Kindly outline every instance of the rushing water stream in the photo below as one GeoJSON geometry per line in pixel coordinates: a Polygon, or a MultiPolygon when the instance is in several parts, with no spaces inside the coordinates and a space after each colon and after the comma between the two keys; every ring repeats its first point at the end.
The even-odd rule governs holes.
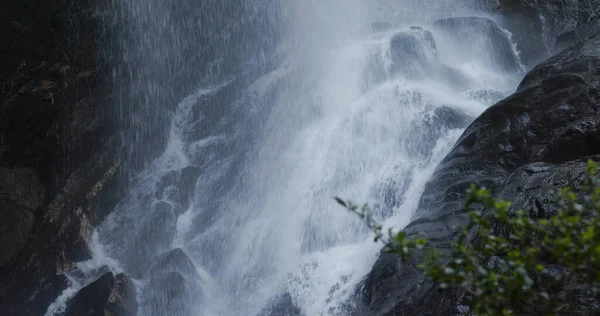
{"type": "MultiPolygon", "coordinates": [[[[132,190],[94,234],[95,258],[77,265],[79,269],[70,275],[73,285],[50,308],[48,314],[59,313],[67,298],[92,279],[101,266],[128,273],[136,280],[140,315],[264,315],[299,311],[306,315],[348,315],[361,281],[371,269],[381,247],[358,219],[335,204],[334,195],[370,204],[377,219],[398,230],[409,222],[427,179],[469,122],[490,105],[512,92],[523,70],[508,34],[459,1],[309,0],[281,1],[239,1],[235,13],[226,5],[190,5],[177,10],[154,4],[160,1],[122,0],[124,8],[142,17],[137,27],[131,27],[131,36],[144,39],[128,45],[138,54],[152,57],[140,66],[149,68],[136,80],[137,91],[160,95],[163,87],[175,96],[168,80],[156,83],[151,66],[176,73],[160,60],[174,58],[183,70],[192,73],[185,82],[194,89],[167,109],[171,116],[166,140],[149,138],[143,142],[165,149],[135,177],[132,190]],[[195,49],[215,52],[204,54],[197,70],[186,54],[195,49]],[[189,45],[185,31],[193,33],[201,45],[189,45]],[[168,29],[177,20],[186,28],[168,29]],[[468,16],[462,19],[438,20],[468,16]]],[[[152,113],[153,98],[144,103],[152,113]]]]}

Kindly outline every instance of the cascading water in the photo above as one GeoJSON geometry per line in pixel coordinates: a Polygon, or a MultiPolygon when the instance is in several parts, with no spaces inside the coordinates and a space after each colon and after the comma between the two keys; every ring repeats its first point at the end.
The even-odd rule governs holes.
{"type": "MultiPolygon", "coordinates": [[[[95,259],[77,265],[79,269],[69,275],[73,285],[49,310],[48,315],[60,311],[68,297],[95,277],[101,266],[128,273],[136,281],[139,315],[348,315],[352,310],[358,287],[373,264],[381,247],[356,217],[341,210],[332,198],[338,196],[370,204],[376,218],[398,230],[408,223],[427,179],[469,122],[485,108],[512,92],[523,70],[508,33],[475,11],[469,1],[341,1],[303,0],[272,4],[257,0],[238,3],[243,7],[223,28],[257,28],[253,21],[274,13],[272,19],[284,22],[267,24],[282,29],[257,37],[286,34],[269,52],[263,42],[206,26],[203,38],[222,36],[227,45],[238,45],[221,59],[204,58],[214,74],[197,82],[195,91],[182,99],[174,109],[164,152],[135,177],[131,193],[94,233],[95,259]]],[[[192,5],[184,13],[194,16],[196,7],[192,5]]],[[[196,12],[202,18],[210,17],[210,12],[196,12]]],[[[166,47],[159,56],[170,58],[166,47]]]]}

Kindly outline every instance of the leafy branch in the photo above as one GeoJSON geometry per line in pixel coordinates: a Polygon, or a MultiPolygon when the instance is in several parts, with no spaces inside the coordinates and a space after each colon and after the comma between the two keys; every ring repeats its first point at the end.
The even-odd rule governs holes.
{"type": "Polygon", "coordinates": [[[472,185],[466,192],[468,198],[465,207],[469,215],[469,223],[460,230],[459,238],[452,243],[449,256],[431,246],[426,238],[409,237],[404,231],[383,233],[382,226],[373,219],[367,206],[359,207],[351,202],[336,198],[337,202],[351,212],[359,216],[375,234],[375,241],[383,241],[387,252],[399,255],[402,261],[409,260],[415,250],[425,250],[425,260],[417,266],[441,289],[463,290],[471,295],[470,312],[476,315],[528,315],[589,314],[592,307],[600,302],[600,180],[597,163],[589,160],[585,180],[577,191],[565,188],[556,192],[555,204],[558,209],[554,214],[545,218],[537,218],[530,209],[514,210],[511,202],[493,198],[490,190],[472,185]]]}

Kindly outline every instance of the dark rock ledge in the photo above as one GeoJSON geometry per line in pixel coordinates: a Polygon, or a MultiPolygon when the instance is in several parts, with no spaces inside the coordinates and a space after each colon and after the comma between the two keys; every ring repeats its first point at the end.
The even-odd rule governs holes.
{"type": "Polygon", "coordinates": [[[77,316],[81,315],[98,316],[123,316],[136,315],[137,311],[135,287],[133,283],[123,274],[115,275],[108,271],[95,281],[82,289],[72,298],[68,301],[64,316],[77,316]]]}
{"type": "MultiPolygon", "coordinates": [[[[576,186],[582,179],[588,159],[600,159],[600,34],[566,50],[535,67],[526,76],[515,93],[487,110],[469,126],[448,155],[440,164],[427,185],[414,220],[406,229],[411,234],[422,234],[432,240],[434,245],[442,250],[448,249],[457,232],[457,228],[467,222],[462,210],[465,200],[463,192],[472,183],[483,185],[493,190],[494,195],[515,201],[515,207],[534,205],[534,210],[544,215],[553,213],[549,203],[550,187],[576,186]]],[[[403,264],[397,257],[381,254],[362,287],[362,305],[356,311],[356,315],[446,315],[459,314],[466,299],[464,293],[454,291],[438,292],[411,263],[403,264]]]]}
{"type": "Polygon", "coordinates": [[[119,154],[119,140],[115,136],[114,121],[109,107],[111,83],[107,82],[111,69],[100,53],[102,44],[111,31],[104,23],[99,2],[90,1],[49,0],[45,1],[7,1],[0,10],[0,315],[43,315],[47,307],[64,289],[68,283],[62,272],[71,267],[74,262],[88,259],[90,255],[88,245],[92,228],[104,218],[118,197],[122,172],[122,160],[119,154]]]}
{"type": "Polygon", "coordinates": [[[548,57],[570,46],[581,42],[597,34],[600,29],[600,0],[550,0],[546,1],[532,0],[498,0],[499,5],[497,12],[501,15],[502,25],[513,34],[513,39],[521,53],[521,61],[530,69],[548,57]]]}

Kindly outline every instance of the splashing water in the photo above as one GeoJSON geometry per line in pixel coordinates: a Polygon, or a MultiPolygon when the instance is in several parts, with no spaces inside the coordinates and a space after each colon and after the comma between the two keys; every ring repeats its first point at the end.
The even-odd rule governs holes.
{"type": "MultiPolygon", "coordinates": [[[[305,315],[348,315],[356,298],[357,286],[371,268],[381,248],[358,219],[335,206],[334,195],[370,204],[376,218],[397,230],[409,223],[427,179],[470,121],[489,106],[511,93],[523,71],[516,51],[509,34],[461,1],[330,1],[304,0],[280,4],[279,16],[285,25],[285,36],[275,50],[277,67],[252,67],[253,60],[244,61],[245,71],[224,72],[181,101],[173,113],[165,151],[138,175],[129,196],[94,233],[103,250],[98,256],[112,259],[111,269],[128,272],[138,283],[139,315],[265,315],[298,311],[305,315]],[[166,257],[178,259],[180,264],[165,270],[160,262],[166,257]],[[176,293],[166,291],[178,281],[182,290],[176,293]],[[471,31],[483,24],[489,26],[481,31],[471,31]]],[[[88,277],[71,288],[62,301],[90,281],[88,277]]],[[[258,7],[270,5],[257,1],[250,11],[256,14],[258,7]]],[[[86,275],[94,269],[78,267],[86,275]]],[[[258,49],[247,42],[247,50],[258,49]]],[[[50,314],[60,310],[55,304],[50,314]]],[[[106,263],[96,263],[94,270],[106,263]]]]}

